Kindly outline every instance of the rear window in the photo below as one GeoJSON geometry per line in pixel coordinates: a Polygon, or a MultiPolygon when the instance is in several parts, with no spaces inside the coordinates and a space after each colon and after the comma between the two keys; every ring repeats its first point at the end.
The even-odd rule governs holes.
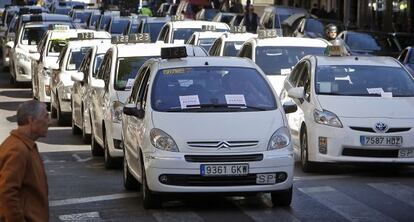
{"type": "Polygon", "coordinates": [[[349,33],[346,38],[346,43],[350,48],[350,49],[358,51],[358,50],[371,51],[379,51],[394,52],[399,51],[399,49],[394,40],[392,36],[386,35],[380,35],[364,33],[349,33]]]}
{"type": "Polygon", "coordinates": [[[238,41],[236,42],[226,42],[224,46],[223,56],[236,56],[244,42],[242,41],[238,41]]]}
{"type": "Polygon", "coordinates": [[[129,57],[119,58],[118,61],[118,70],[116,74],[114,85],[114,89],[117,90],[128,90],[130,86],[131,87],[134,80],[136,76],[138,71],[141,67],[148,59],[152,58],[156,57],[155,56],[153,57],[129,57]]]}

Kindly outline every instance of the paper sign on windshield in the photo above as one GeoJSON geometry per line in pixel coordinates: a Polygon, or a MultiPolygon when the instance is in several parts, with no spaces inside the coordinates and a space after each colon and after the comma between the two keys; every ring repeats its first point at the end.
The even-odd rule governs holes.
{"type": "Polygon", "coordinates": [[[382,88],[367,88],[368,93],[371,94],[377,94],[382,95],[384,92],[382,88]]]}
{"type": "Polygon", "coordinates": [[[235,94],[231,95],[225,95],[226,103],[230,105],[246,105],[246,103],[244,95],[240,94],[235,94]]]}
{"type": "Polygon", "coordinates": [[[286,75],[290,74],[291,70],[292,69],[288,68],[286,69],[281,69],[280,72],[281,70],[281,75],[286,75]]]}
{"type": "Polygon", "coordinates": [[[126,82],[125,90],[130,90],[134,84],[135,79],[128,79],[127,84],[126,82]]]}
{"type": "Polygon", "coordinates": [[[180,103],[181,107],[181,109],[185,109],[190,107],[187,106],[193,106],[200,105],[200,103],[198,95],[191,95],[187,96],[179,96],[180,103]]]}

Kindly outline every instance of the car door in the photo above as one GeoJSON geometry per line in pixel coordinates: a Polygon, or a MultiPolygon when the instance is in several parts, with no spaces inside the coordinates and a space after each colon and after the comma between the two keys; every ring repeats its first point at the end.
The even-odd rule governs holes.
{"type": "Polygon", "coordinates": [[[91,58],[91,49],[85,56],[85,57],[80,66],[79,71],[83,73],[84,76],[83,81],[75,81],[73,85],[72,102],[72,109],[74,121],[77,125],[81,126],[82,122],[82,98],[84,94],[84,87],[86,77],[87,79],[88,73],[88,68],[91,58]]]}

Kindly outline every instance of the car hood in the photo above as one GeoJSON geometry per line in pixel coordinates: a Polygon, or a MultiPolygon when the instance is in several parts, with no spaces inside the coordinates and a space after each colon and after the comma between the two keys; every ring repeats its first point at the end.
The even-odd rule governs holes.
{"type": "Polygon", "coordinates": [[[154,128],[161,129],[172,137],[177,144],[181,152],[237,152],[244,151],[248,152],[255,151],[263,151],[267,149],[268,142],[272,134],[279,128],[285,124],[281,113],[278,109],[271,111],[238,112],[192,113],[186,112],[180,113],[152,112],[154,128]],[[255,145],[228,149],[220,149],[217,147],[212,148],[200,147],[192,147],[187,142],[199,142],[201,144],[205,144],[209,142],[220,142],[222,141],[236,141],[248,143],[252,141],[256,141],[255,145]]]}
{"type": "Polygon", "coordinates": [[[330,111],[334,113],[339,117],[356,118],[384,118],[388,117],[405,119],[408,118],[414,118],[414,97],[395,97],[391,98],[373,97],[340,96],[331,96],[319,95],[318,99],[322,109],[330,111]]]}

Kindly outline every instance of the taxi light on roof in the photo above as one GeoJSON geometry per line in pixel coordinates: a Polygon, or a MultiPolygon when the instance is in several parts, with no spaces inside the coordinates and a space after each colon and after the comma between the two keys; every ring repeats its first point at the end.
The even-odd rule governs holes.
{"type": "Polygon", "coordinates": [[[78,33],[77,35],[77,39],[79,40],[83,40],[94,39],[94,33],[92,32],[81,32],[83,33],[78,33]]]}
{"type": "Polygon", "coordinates": [[[113,36],[111,39],[111,43],[113,44],[117,44],[136,43],[150,43],[151,41],[149,33],[137,33],[139,34],[134,34],[118,36],[113,36]]]}
{"type": "Polygon", "coordinates": [[[230,28],[230,32],[233,33],[246,33],[246,26],[233,26],[230,28]]]}
{"type": "Polygon", "coordinates": [[[29,8],[20,8],[19,11],[19,15],[28,14],[29,14],[30,10],[29,8]]]}
{"type": "Polygon", "coordinates": [[[66,31],[70,29],[71,28],[67,25],[55,24],[50,24],[48,28],[50,30],[62,31],[66,31]]]}
{"type": "Polygon", "coordinates": [[[75,5],[71,8],[76,9],[85,9],[85,6],[83,5],[75,5]]]}
{"type": "Polygon", "coordinates": [[[171,16],[171,21],[183,21],[184,19],[184,15],[173,15],[175,16],[171,16]]]}
{"type": "Polygon", "coordinates": [[[32,14],[41,14],[43,12],[42,9],[36,8],[34,9],[29,9],[29,13],[32,14]]]}
{"type": "Polygon", "coordinates": [[[330,45],[326,47],[324,54],[328,56],[346,56],[347,54],[347,53],[344,47],[340,45],[330,45]]]}
{"type": "Polygon", "coordinates": [[[175,47],[161,48],[161,58],[164,59],[184,58],[187,57],[187,50],[185,46],[181,46],[179,47],[175,47]]]}
{"type": "Polygon", "coordinates": [[[215,31],[216,29],[217,28],[213,25],[202,25],[202,31],[215,31]]]}
{"type": "Polygon", "coordinates": [[[261,39],[269,38],[273,38],[277,37],[277,34],[276,29],[260,29],[262,30],[258,30],[258,38],[261,39]]]}
{"type": "Polygon", "coordinates": [[[33,15],[31,16],[30,17],[30,21],[42,21],[43,19],[42,20],[42,15],[33,15]]]}

